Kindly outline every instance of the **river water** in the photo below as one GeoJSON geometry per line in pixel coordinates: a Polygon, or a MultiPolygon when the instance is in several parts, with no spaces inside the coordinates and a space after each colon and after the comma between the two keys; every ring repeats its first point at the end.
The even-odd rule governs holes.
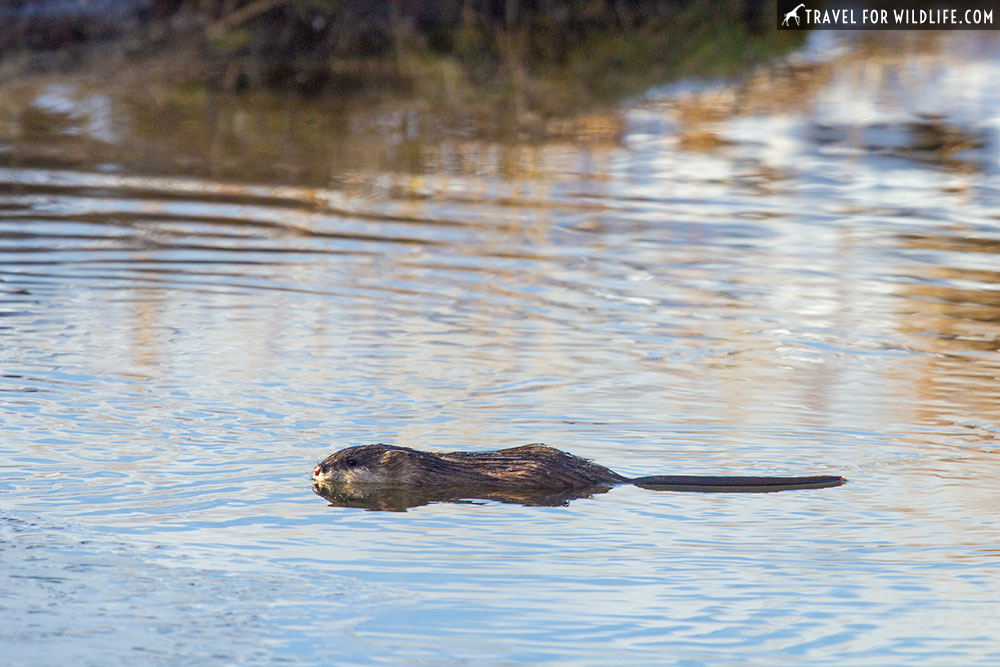
{"type": "Polygon", "coordinates": [[[440,115],[411,102],[362,109],[232,98],[180,100],[152,87],[145,97],[116,96],[86,77],[45,77],[5,86],[0,99],[0,637],[7,664],[338,664],[994,665],[1000,663],[1000,527],[996,479],[1000,469],[1000,43],[992,33],[861,36],[816,33],[799,53],[735,82],[683,81],[534,131],[440,115]],[[434,449],[489,449],[542,441],[630,474],[843,474],[844,487],[765,494],[672,493],[625,487],[551,508],[492,502],[437,503],[392,513],[331,506],[309,488],[312,464],[338,447],[377,441],[434,449]]]}

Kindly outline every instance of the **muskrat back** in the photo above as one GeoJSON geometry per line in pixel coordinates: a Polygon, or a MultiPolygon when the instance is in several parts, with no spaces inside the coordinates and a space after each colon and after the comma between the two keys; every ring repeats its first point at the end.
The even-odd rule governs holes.
{"type": "Polygon", "coordinates": [[[540,444],[534,444],[488,452],[459,452],[433,453],[379,443],[365,446],[352,447],[336,452],[317,464],[313,472],[314,483],[329,485],[381,484],[420,487],[465,487],[480,486],[488,488],[508,487],[512,488],[560,490],[626,482],[627,478],[583,458],[540,444]]]}

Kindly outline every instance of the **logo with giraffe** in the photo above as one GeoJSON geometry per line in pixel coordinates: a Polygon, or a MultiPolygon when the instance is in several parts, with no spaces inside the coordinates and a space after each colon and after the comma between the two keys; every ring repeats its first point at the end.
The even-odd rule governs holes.
{"type": "Polygon", "coordinates": [[[799,3],[795,8],[788,12],[784,14],[784,18],[781,24],[783,26],[790,26],[790,19],[794,19],[797,26],[800,25],[800,18],[798,15],[798,10],[805,7],[804,3],[799,3]]]}

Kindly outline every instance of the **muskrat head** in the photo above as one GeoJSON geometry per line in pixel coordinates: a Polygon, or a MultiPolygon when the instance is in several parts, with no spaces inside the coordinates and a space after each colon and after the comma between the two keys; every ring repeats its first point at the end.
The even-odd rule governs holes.
{"type": "Polygon", "coordinates": [[[425,454],[408,448],[378,443],[370,445],[351,447],[335,452],[316,465],[313,471],[313,483],[330,486],[348,486],[360,484],[396,484],[407,483],[420,468],[420,462],[425,454]]]}

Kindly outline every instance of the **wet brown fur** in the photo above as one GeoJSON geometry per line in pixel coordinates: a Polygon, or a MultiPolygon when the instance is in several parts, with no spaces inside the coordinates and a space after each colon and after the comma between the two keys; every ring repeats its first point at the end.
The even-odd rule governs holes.
{"type": "Polygon", "coordinates": [[[329,456],[316,466],[313,477],[316,483],[345,485],[366,484],[402,485],[422,488],[468,486],[495,488],[546,489],[550,490],[577,489],[604,484],[619,484],[630,480],[608,469],[577,456],[540,444],[533,444],[495,451],[432,453],[391,445],[376,444],[344,449],[329,456]]]}

